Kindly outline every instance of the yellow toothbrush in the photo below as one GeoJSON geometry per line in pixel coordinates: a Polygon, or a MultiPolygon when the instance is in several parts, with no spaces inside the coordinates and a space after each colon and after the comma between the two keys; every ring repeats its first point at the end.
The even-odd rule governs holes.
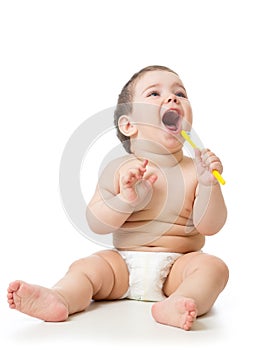
{"type": "MultiPolygon", "coordinates": [[[[182,129],[181,134],[186,141],[193,147],[191,148],[198,148],[195,143],[191,140],[190,136],[188,135],[186,131],[183,130],[182,129]]],[[[221,175],[217,170],[213,170],[212,173],[213,175],[217,180],[220,184],[224,185],[226,183],[222,176],[221,175]]]]}

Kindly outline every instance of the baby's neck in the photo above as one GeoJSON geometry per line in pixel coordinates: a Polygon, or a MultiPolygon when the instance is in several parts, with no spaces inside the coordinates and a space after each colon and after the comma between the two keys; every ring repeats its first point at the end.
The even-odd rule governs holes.
{"type": "Polygon", "coordinates": [[[183,152],[181,146],[178,151],[172,153],[168,150],[159,144],[152,141],[144,140],[134,140],[132,145],[132,149],[133,153],[136,157],[145,159],[161,167],[171,167],[176,165],[182,161],[183,157],[183,152]]]}

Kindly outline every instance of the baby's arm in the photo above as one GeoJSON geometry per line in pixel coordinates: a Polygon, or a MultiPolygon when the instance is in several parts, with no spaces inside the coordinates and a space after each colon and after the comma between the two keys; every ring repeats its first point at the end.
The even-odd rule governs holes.
{"type": "Polygon", "coordinates": [[[104,234],[112,232],[122,226],[123,224],[132,213],[139,208],[143,208],[150,200],[152,191],[152,187],[158,176],[154,175],[144,176],[148,162],[149,161],[138,161],[129,168],[123,166],[117,172],[117,174],[111,173],[107,174],[108,183],[114,176],[117,182],[115,187],[116,189],[114,193],[111,191],[104,189],[102,184],[99,183],[97,187],[94,195],[87,208],[87,220],[90,227],[96,233],[104,234]]]}
{"type": "Polygon", "coordinates": [[[200,233],[204,235],[212,235],[218,232],[223,226],[226,220],[227,215],[227,211],[220,185],[219,184],[212,174],[212,170],[217,170],[222,174],[223,167],[218,157],[209,150],[201,150],[196,149],[195,151],[198,176],[198,186],[196,192],[196,196],[193,209],[193,221],[195,226],[200,233]]]}

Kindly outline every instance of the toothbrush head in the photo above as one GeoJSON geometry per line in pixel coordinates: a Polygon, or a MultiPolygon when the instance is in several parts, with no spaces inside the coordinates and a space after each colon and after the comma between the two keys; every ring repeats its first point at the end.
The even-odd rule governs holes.
{"type": "Polygon", "coordinates": [[[191,148],[198,148],[195,143],[191,140],[190,136],[190,132],[188,131],[183,130],[182,129],[181,134],[186,141],[193,147],[191,148]]]}

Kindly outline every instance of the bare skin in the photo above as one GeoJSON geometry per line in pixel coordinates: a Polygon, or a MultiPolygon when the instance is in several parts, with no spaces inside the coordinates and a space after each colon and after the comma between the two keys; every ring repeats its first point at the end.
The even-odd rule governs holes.
{"type": "Polygon", "coordinates": [[[70,267],[65,276],[51,289],[36,285],[29,284],[23,281],[15,281],[9,284],[7,297],[10,308],[15,309],[30,316],[38,318],[47,321],[57,322],[66,320],[69,315],[85,310],[89,305],[91,300],[113,300],[118,299],[128,290],[128,282],[129,276],[126,264],[120,255],[116,251],[105,250],[74,262],[70,267]]]}
{"type": "MultiPolygon", "coordinates": [[[[140,139],[161,142],[178,160],[177,165],[171,166],[171,170],[182,174],[183,182],[173,176],[168,183],[174,184],[173,192],[181,188],[181,198],[177,198],[183,205],[180,209],[179,215],[175,215],[175,221],[169,223],[170,229],[149,243],[133,245],[124,250],[135,250],[173,252],[184,254],[175,261],[163,286],[163,291],[166,297],[163,301],[155,303],[152,308],[152,315],[157,322],[187,330],[191,329],[196,317],[208,312],[227,283],[229,271],[225,263],[218,258],[199,252],[204,244],[204,236],[216,234],[224,225],[226,218],[226,209],[220,186],[210,172],[215,169],[222,173],[222,165],[218,157],[209,150],[196,150],[195,163],[182,155],[182,141],[172,132],[161,125],[161,110],[171,108],[181,114],[182,119],[191,123],[192,117],[191,108],[179,79],[175,74],[166,72],[148,72],[135,85],[134,101],[139,103],[131,115],[121,118],[121,132],[130,137],[135,156],[120,166],[114,176],[108,173],[105,179],[114,179],[114,186],[109,191],[113,195],[107,202],[102,196],[98,187],[88,207],[87,217],[91,229],[97,233],[109,233],[128,224],[139,222],[153,222],[164,203],[166,196],[167,181],[160,167],[152,160],[152,154],[136,148],[135,140],[140,139]],[[140,124],[140,118],[144,117],[141,103],[146,103],[150,124],[140,124]],[[194,230],[190,235],[186,230],[186,221],[193,220],[194,230]],[[147,87],[158,80],[158,91],[152,92],[147,87]],[[175,91],[176,85],[182,91],[175,91]],[[145,210],[135,210],[140,206],[145,210]],[[152,194],[150,202],[148,195],[152,194]],[[156,127],[153,131],[152,124],[156,127]],[[146,155],[150,154],[150,160],[146,155]]],[[[129,273],[125,262],[118,252],[107,249],[77,261],[72,264],[64,277],[51,289],[18,281],[10,283],[7,296],[10,307],[33,317],[52,322],[65,321],[69,315],[85,310],[88,306],[91,300],[111,300],[120,299],[129,288],[129,273]]],[[[169,209],[169,218],[172,214],[169,209]]],[[[159,163],[159,158],[155,160],[159,163]]]]}
{"type": "MultiPolygon", "coordinates": [[[[127,290],[129,277],[126,265],[120,255],[114,251],[104,251],[73,263],[66,275],[51,289],[36,285],[32,285],[21,281],[12,282],[8,289],[8,301],[11,308],[42,320],[54,322],[66,320],[69,315],[84,310],[89,304],[91,299],[96,300],[112,300],[120,298],[127,290]],[[91,274],[95,270],[101,272],[97,277],[91,274]],[[87,271],[87,264],[91,270],[86,276],[82,271],[87,271]],[[77,283],[80,283],[80,288],[77,288],[77,283]]],[[[209,311],[218,295],[226,285],[228,278],[228,270],[225,264],[218,258],[201,253],[189,253],[176,260],[164,284],[164,292],[167,298],[160,302],[155,303],[152,308],[152,315],[157,322],[186,330],[190,330],[197,316],[204,314],[209,311]],[[200,291],[197,285],[201,286],[200,291]]]]}
{"type": "Polygon", "coordinates": [[[189,298],[181,297],[172,297],[174,296],[168,298],[164,301],[155,303],[152,308],[152,314],[155,320],[160,323],[181,328],[185,330],[190,330],[197,316],[197,308],[194,300],[189,298]]]}
{"type": "Polygon", "coordinates": [[[56,291],[41,286],[29,284],[22,281],[15,281],[10,284],[8,290],[8,301],[10,308],[15,309],[21,312],[37,318],[41,319],[45,321],[57,322],[66,320],[68,317],[68,308],[63,299],[56,291]]]}
{"type": "MultiPolygon", "coordinates": [[[[60,294],[55,290],[36,285],[29,284],[22,281],[15,281],[10,284],[8,290],[8,301],[10,305],[10,308],[15,309],[30,316],[35,317],[48,322],[59,322],[67,320],[69,313],[68,307],[60,294]]],[[[152,312],[154,318],[157,322],[181,328],[185,330],[190,330],[197,315],[197,309],[194,300],[182,297],[171,297],[166,299],[166,301],[155,303],[152,312]],[[168,313],[170,317],[166,316],[168,313]]]]}
{"type": "Polygon", "coordinates": [[[203,253],[196,252],[187,254],[177,260],[173,266],[169,275],[164,285],[164,292],[167,297],[165,300],[155,303],[152,308],[152,315],[157,322],[189,330],[192,326],[197,316],[201,316],[209,311],[214,303],[218,295],[224,288],[228,280],[228,270],[224,262],[217,258],[203,253]]]}

